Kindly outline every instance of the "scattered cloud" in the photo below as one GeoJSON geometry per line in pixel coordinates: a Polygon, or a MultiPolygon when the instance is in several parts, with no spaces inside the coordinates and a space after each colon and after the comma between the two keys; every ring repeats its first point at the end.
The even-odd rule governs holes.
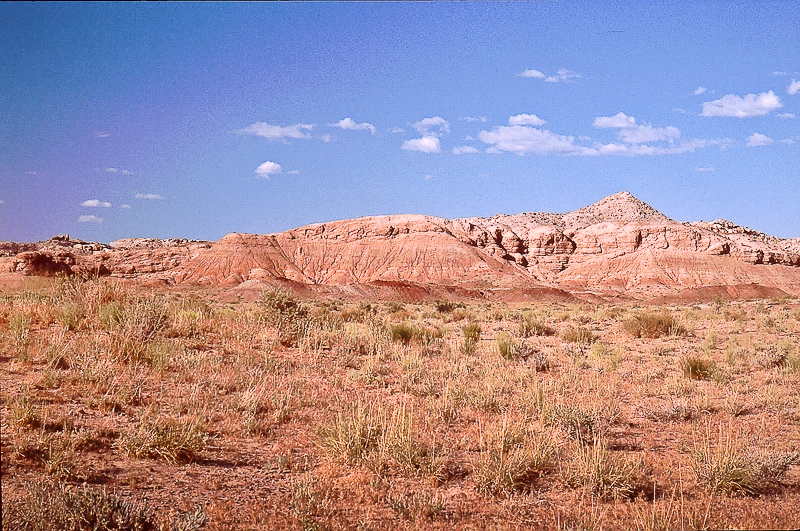
{"type": "Polygon", "coordinates": [[[300,174],[300,170],[294,169],[295,170],[290,170],[285,173],[288,175],[293,175],[300,174]]]}
{"type": "Polygon", "coordinates": [[[125,175],[133,175],[134,173],[135,172],[129,170],[116,168],[112,167],[108,167],[103,171],[110,173],[119,173],[125,175]]]}
{"type": "Polygon", "coordinates": [[[700,172],[711,172],[715,171],[713,167],[699,167],[695,169],[695,171],[700,172]]]}
{"type": "Polygon", "coordinates": [[[376,132],[375,126],[371,124],[366,122],[362,123],[357,123],[349,117],[347,117],[336,123],[328,124],[329,126],[336,127],[340,128],[344,130],[369,130],[373,136],[376,132]]]}
{"type": "Polygon", "coordinates": [[[320,138],[324,143],[328,143],[332,141],[332,136],[329,134],[325,134],[320,137],[320,138]]]}
{"type": "Polygon", "coordinates": [[[130,209],[132,208],[131,205],[126,204],[122,204],[121,206],[120,204],[120,208],[126,209],[130,209]]]}
{"type": "Polygon", "coordinates": [[[107,138],[111,136],[111,133],[110,133],[106,131],[98,131],[94,133],[95,138],[107,138]]]}
{"type": "Polygon", "coordinates": [[[788,73],[783,71],[774,71],[773,74],[773,76],[784,76],[788,75],[788,73]]]}
{"type": "Polygon", "coordinates": [[[270,161],[266,161],[260,165],[256,168],[255,173],[259,177],[268,179],[270,175],[282,173],[282,169],[280,164],[270,161]]]}
{"type": "Polygon", "coordinates": [[[429,137],[433,136],[437,137],[450,132],[450,124],[440,116],[434,116],[436,117],[426,118],[411,125],[425,137],[429,137]]]}
{"type": "Polygon", "coordinates": [[[575,82],[576,79],[583,77],[582,75],[565,68],[559,68],[555,74],[548,75],[538,70],[532,69],[528,69],[517,75],[522,77],[538,79],[542,79],[546,82],[554,83],[561,82],[575,82]]]}
{"type": "Polygon", "coordinates": [[[427,174],[423,176],[425,180],[430,180],[432,179],[432,175],[428,174],[427,174]]]}
{"type": "Polygon", "coordinates": [[[36,171],[27,171],[26,173],[27,175],[36,176],[40,175],[40,173],[36,171]]]}
{"type": "Polygon", "coordinates": [[[0,199],[0,204],[4,204],[5,202],[5,200],[4,199],[0,199]]]}
{"type": "Polygon", "coordinates": [[[521,77],[534,78],[538,79],[542,79],[546,77],[545,74],[538,70],[532,69],[528,69],[517,75],[521,77]]]}
{"type": "Polygon", "coordinates": [[[795,114],[791,113],[780,113],[776,115],[779,118],[787,119],[791,119],[795,118],[795,114]]]}
{"type": "Polygon", "coordinates": [[[271,141],[285,141],[289,138],[294,139],[302,139],[311,137],[310,132],[314,126],[313,124],[298,124],[287,126],[283,126],[271,125],[265,122],[256,122],[245,128],[231,132],[238,134],[259,136],[267,139],[271,141]]]}
{"type": "Polygon", "coordinates": [[[537,116],[532,114],[520,114],[513,116],[509,117],[508,124],[512,126],[517,125],[543,126],[546,122],[537,116]]]}
{"type": "Polygon", "coordinates": [[[165,198],[162,196],[157,194],[149,193],[136,193],[135,196],[137,199],[156,200],[162,200],[165,198]]]}
{"type": "Polygon", "coordinates": [[[728,140],[716,140],[695,139],[677,144],[671,144],[667,146],[655,146],[647,144],[633,144],[629,145],[619,144],[596,144],[593,150],[585,150],[584,154],[588,155],[605,154],[637,156],[641,155],[648,156],[652,156],[678,154],[689,152],[693,152],[697,149],[713,145],[719,145],[723,149],[727,144],[728,140]]]}
{"type": "Polygon", "coordinates": [[[630,117],[621,112],[620,112],[615,115],[610,117],[596,117],[593,122],[594,127],[607,128],[615,128],[636,127],[636,121],[634,117],[630,117]]]}
{"type": "Polygon", "coordinates": [[[698,86],[694,91],[695,96],[696,95],[700,95],[706,92],[707,90],[707,88],[702,86],[698,86]]]}
{"type": "Polygon", "coordinates": [[[755,132],[749,137],[746,145],[750,147],[759,147],[766,146],[774,142],[772,138],[757,132],[755,132]]]}
{"type": "Polygon", "coordinates": [[[640,144],[665,140],[671,143],[680,137],[680,132],[676,127],[670,126],[664,128],[654,127],[649,124],[637,124],[635,118],[620,112],[615,115],[608,117],[596,117],[593,122],[594,127],[607,128],[616,128],[620,129],[618,136],[623,142],[630,144],[640,144]]]}
{"type": "Polygon", "coordinates": [[[719,99],[709,102],[703,103],[703,108],[701,116],[720,116],[744,118],[748,117],[763,116],[774,110],[783,107],[780,98],[772,91],[755,94],[749,94],[743,97],[737,95],[731,94],[726,95],[719,99]]]}
{"type": "Polygon", "coordinates": [[[542,130],[527,126],[502,126],[496,127],[490,131],[481,131],[478,136],[481,141],[490,145],[486,153],[511,152],[521,156],[527,153],[552,154],[582,154],[586,148],[574,144],[574,137],[555,134],[546,130],[542,130]]]}
{"type": "Polygon", "coordinates": [[[478,149],[472,146],[462,146],[453,148],[452,153],[456,155],[469,154],[479,153],[478,149]]]}
{"type": "Polygon", "coordinates": [[[80,204],[80,206],[87,207],[99,207],[108,208],[113,205],[109,202],[105,201],[101,201],[97,199],[91,199],[85,201],[80,204]]]}
{"type": "Polygon", "coordinates": [[[487,122],[487,118],[484,116],[477,117],[467,116],[463,116],[458,118],[459,121],[474,122],[479,122],[483,123],[487,122]]]}
{"type": "Polygon", "coordinates": [[[77,220],[78,222],[85,223],[101,223],[103,222],[103,218],[93,215],[80,215],[77,220]]]}
{"type": "Polygon", "coordinates": [[[440,140],[434,136],[424,136],[421,138],[413,139],[403,142],[402,149],[413,151],[420,151],[426,153],[441,153],[440,140]]]}
{"type": "MultiPolygon", "coordinates": [[[[786,138],[778,141],[779,143],[788,144],[793,144],[796,142],[795,138],[786,138]]],[[[796,137],[799,139],[800,139],[800,137],[796,137]]]]}
{"type": "Polygon", "coordinates": [[[395,127],[390,130],[390,133],[396,134],[401,133],[405,133],[405,131],[403,128],[399,127],[395,127]]]}
{"type": "Polygon", "coordinates": [[[795,95],[799,93],[800,93],[800,81],[795,80],[793,79],[789,86],[787,88],[787,93],[791,95],[795,95]]]}

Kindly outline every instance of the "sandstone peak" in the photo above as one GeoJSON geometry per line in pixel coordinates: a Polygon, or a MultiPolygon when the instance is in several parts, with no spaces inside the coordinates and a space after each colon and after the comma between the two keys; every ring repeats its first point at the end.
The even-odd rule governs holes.
{"type": "Polygon", "coordinates": [[[598,223],[613,222],[619,223],[638,222],[656,223],[673,221],[671,219],[656,210],[646,203],[638,199],[625,190],[618,193],[608,196],[593,204],[563,215],[562,220],[563,225],[575,228],[581,228],[598,223]]]}

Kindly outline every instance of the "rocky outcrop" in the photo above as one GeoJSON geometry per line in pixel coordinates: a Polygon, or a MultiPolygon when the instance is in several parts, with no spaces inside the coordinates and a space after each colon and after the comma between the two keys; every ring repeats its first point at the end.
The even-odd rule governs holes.
{"type": "Polygon", "coordinates": [[[624,191],[584,208],[565,214],[531,213],[451,220],[421,215],[381,216],[314,224],[276,234],[262,235],[231,233],[217,242],[184,240],[128,239],[105,245],[59,237],[36,244],[0,243],[0,270],[37,274],[88,272],[177,283],[232,286],[282,281],[309,286],[349,286],[432,285],[470,290],[489,289],[504,293],[560,293],[564,290],[584,296],[647,298],[677,296],[681,293],[705,293],[728,286],[754,286],[758,288],[738,288],[730,293],[783,293],[800,296],[800,239],[783,240],[725,221],[683,223],[672,220],[624,191]]]}

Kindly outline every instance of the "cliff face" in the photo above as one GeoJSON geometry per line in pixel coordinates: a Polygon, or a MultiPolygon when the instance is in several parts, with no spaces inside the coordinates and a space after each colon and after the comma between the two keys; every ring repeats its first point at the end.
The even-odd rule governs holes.
{"type": "Polygon", "coordinates": [[[678,223],[623,191],[584,208],[566,214],[532,213],[452,220],[420,215],[381,216],[315,224],[272,235],[229,234],[217,242],[131,239],[104,245],[59,238],[37,244],[0,243],[0,269],[28,274],[50,274],[86,271],[117,276],[185,283],[232,286],[278,279],[316,286],[337,286],[399,281],[427,285],[503,290],[514,289],[551,288],[577,293],[638,298],[668,297],[685,291],[716,286],[756,286],[746,292],[800,294],[800,239],[782,240],[725,221],[678,223]]]}

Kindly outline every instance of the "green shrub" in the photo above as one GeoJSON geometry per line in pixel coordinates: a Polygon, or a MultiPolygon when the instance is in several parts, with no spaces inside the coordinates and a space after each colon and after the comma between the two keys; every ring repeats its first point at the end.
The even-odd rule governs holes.
{"type": "Polygon", "coordinates": [[[590,330],[583,327],[570,327],[562,332],[561,336],[563,340],[572,343],[590,344],[596,341],[599,338],[590,330]]]}
{"type": "Polygon", "coordinates": [[[686,356],[681,359],[680,364],[682,370],[685,376],[695,380],[704,379],[708,379],[712,377],[716,369],[716,364],[712,360],[694,357],[692,356],[686,356]]]}
{"type": "Polygon", "coordinates": [[[556,333],[555,329],[537,320],[535,314],[532,312],[525,312],[521,315],[518,327],[520,336],[524,337],[539,336],[552,336],[556,333]]]}
{"type": "Polygon", "coordinates": [[[659,312],[640,312],[635,313],[630,317],[624,320],[622,324],[622,329],[635,338],[658,338],[666,335],[681,336],[689,335],[687,329],[682,325],[669,313],[663,311],[659,312]]]}
{"type": "Polygon", "coordinates": [[[412,338],[413,334],[412,326],[406,323],[399,323],[395,324],[391,324],[390,327],[391,340],[400,342],[404,344],[408,344],[412,338]]]}
{"type": "Polygon", "coordinates": [[[2,514],[3,529],[13,531],[193,531],[205,526],[207,518],[201,509],[170,521],[160,518],[157,512],[148,507],[145,502],[122,498],[103,489],[95,491],[88,486],[69,487],[63,483],[46,480],[35,480],[27,487],[27,495],[17,500],[3,503],[2,514]]]}

